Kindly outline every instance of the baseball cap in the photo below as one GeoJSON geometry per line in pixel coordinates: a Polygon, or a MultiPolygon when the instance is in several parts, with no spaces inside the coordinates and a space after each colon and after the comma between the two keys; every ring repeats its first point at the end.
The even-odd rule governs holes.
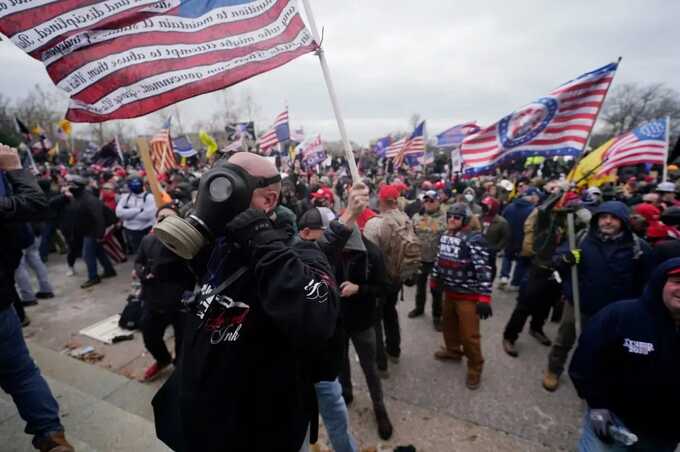
{"type": "Polygon", "coordinates": [[[432,199],[437,199],[437,192],[434,190],[427,190],[423,195],[423,199],[427,198],[432,199]]]}
{"type": "Polygon", "coordinates": [[[541,192],[538,188],[534,187],[529,187],[527,189],[522,196],[524,197],[533,196],[538,196],[539,198],[543,197],[541,192]]]}
{"type": "Polygon", "coordinates": [[[328,202],[332,204],[334,202],[334,198],[333,193],[331,189],[327,187],[321,187],[316,191],[312,193],[311,192],[311,197],[317,199],[321,198],[325,198],[328,202]]]}
{"type": "Polygon", "coordinates": [[[674,193],[675,191],[675,184],[671,182],[662,182],[657,185],[656,190],[657,192],[661,192],[674,193]]]}
{"type": "Polygon", "coordinates": [[[379,192],[379,199],[384,201],[387,200],[397,200],[400,195],[400,191],[398,187],[391,185],[386,184],[381,186],[379,192]]]}
{"type": "Polygon", "coordinates": [[[308,210],[304,213],[302,215],[298,221],[298,226],[300,230],[305,228],[314,229],[326,229],[334,218],[334,215],[330,209],[321,207],[321,208],[315,207],[308,210]]]}

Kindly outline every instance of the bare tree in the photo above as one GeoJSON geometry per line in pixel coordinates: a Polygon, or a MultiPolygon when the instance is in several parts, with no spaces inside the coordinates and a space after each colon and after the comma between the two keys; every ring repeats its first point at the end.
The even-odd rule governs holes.
{"type": "Polygon", "coordinates": [[[632,129],[646,121],[663,118],[667,116],[671,116],[671,134],[676,137],[680,132],[680,92],[659,83],[646,84],[628,83],[614,88],[608,96],[601,115],[607,126],[608,131],[614,134],[619,134],[632,129]]]}

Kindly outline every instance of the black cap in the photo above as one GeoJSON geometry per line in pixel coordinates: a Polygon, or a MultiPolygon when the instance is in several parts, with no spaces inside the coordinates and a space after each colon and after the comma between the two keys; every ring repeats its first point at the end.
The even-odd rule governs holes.
{"type": "Polygon", "coordinates": [[[299,231],[305,228],[314,229],[326,229],[330,223],[330,221],[326,215],[322,214],[319,208],[312,208],[303,213],[298,222],[299,231]]]}

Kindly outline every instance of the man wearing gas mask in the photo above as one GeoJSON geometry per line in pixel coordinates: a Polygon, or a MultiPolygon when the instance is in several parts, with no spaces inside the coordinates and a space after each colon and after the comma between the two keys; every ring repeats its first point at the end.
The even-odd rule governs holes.
{"type": "Polygon", "coordinates": [[[138,176],[131,176],[127,182],[129,193],[122,196],[119,200],[116,207],[116,216],[123,221],[123,228],[128,248],[128,254],[136,254],[142,239],[147,235],[155,223],[156,207],[154,197],[149,193],[144,190],[144,186],[142,178],[138,176]]]}
{"type": "MultiPolygon", "coordinates": [[[[190,259],[202,285],[195,295],[185,328],[181,358],[174,373],[153,400],[158,437],[173,449],[180,451],[306,451],[312,419],[316,418],[312,359],[333,334],[339,309],[338,291],[328,259],[316,242],[298,241],[290,244],[291,228],[279,228],[273,212],[278,203],[281,186],[279,174],[272,163],[258,155],[241,152],[218,164],[201,178],[194,212],[185,219],[168,217],[156,227],[155,234],[166,246],[185,259],[190,259]]],[[[344,242],[349,238],[350,229],[346,227],[344,242]]]]}

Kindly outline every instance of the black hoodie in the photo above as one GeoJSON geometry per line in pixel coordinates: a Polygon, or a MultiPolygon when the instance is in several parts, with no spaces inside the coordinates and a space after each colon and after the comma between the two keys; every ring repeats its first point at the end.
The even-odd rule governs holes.
{"type": "Polygon", "coordinates": [[[620,301],[606,307],[589,321],[580,339],[572,360],[569,373],[580,397],[586,400],[591,409],[609,409],[621,419],[626,427],[634,433],[665,440],[680,441],[680,427],[678,423],[678,411],[680,407],[680,333],[662,299],[662,293],[669,271],[680,267],[680,257],[667,261],[655,269],[643,294],[639,299],[620,301]]]}

